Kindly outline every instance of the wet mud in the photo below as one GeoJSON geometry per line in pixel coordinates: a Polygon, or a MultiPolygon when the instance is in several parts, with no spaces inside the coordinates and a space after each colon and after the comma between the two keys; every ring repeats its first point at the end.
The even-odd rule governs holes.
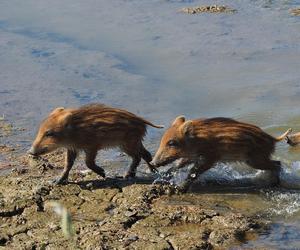
{"type": "Polygon", "coordinates": [[[89,171],[73,170],[68,185],[53,185],[52,181],[61,173],[63,162],[63,151],[53,153],[41,160],[32,159],[25,156],[14,158],[14,165],[20,164],[23,168],[16,168],[8,175],[0,177],[0,246],[10,249],[91,249],[99,248],[104,249],[219,249],[241,245],[249,235],[255,235],[257,230],[264,227],[267,223],[263,219],[239,213],[234,207],[215,200],[206,194],[197,194],[198,199],[201,199],[201,203],[194,204],[184,201],[193,199],[193,194],[167,195],[165,186],[152,185],[153,179],[141,177],[133,180],[127,181],[120,178],[108,178],[104,179],[89,171]],[[53,201],[65,207],[71,216],[74,233],[72,237],[66,238],[58,215],[52,210],[53,201]]]}

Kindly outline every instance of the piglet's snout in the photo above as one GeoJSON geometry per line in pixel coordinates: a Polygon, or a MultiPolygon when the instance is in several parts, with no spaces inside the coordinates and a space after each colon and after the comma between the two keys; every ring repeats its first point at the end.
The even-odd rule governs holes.
{"type": "Polygon", "coordinates": [[[152,166],[157,167],[158,163],[158,160],[156,155],[155,155],[150,163],[152,166]]]}
{"type": "Polygon", "coordinates": [[[44,148],[32,146],[27,152],[29,154],[33,156],[38,156],[47,152],[47,147],[42,147],[44,148]]]}
{"type": "Polygon", "coordinates": [[[27,152],[27,154],[34,155],[32,156],[36,155],[36,151],[34,147],[32,146],[27,152]]]}
{"type": "Polygon", "coordinates": [[[150,163],[152,166],[156,167],[156,165],[155,161],[152,160],[150,163]]]}
{"type": "Polygon", "coordinates": [[[156,155],[158,154],[156,154],[150,163],[152,166],[157,167],[159,166],[160,162],[159,157],[156,155]]]}

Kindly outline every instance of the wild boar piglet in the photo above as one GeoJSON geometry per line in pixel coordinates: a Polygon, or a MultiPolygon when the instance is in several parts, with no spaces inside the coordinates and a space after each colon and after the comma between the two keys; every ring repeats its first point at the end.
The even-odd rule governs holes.
{"type": "Polygon", "coordinates": [[[116,147],[118,147],[124,152],[132,158],[132,162],[125,176],[126,177],[134,177],[136,173],[136,169],[142,159],[145,160],[152,172],[156,169],[150,164],[152,157],[142,144],[143,139],[146,133],[146,124],[156,128],[162,128],[162,126],[158,126],[125,110],[114,108],[101,104],[91,104],[74,109],[57,108],[51,112],[47,118],[41,124],[36,137],[28,153],[32,155],[37,156],[48,153],[58,148],[63,147],[67,149],[66,162],[62,176],[57,180],[57,184],[67,182],[69,173],[80,150],[84,151],[86,155],[85,162],[87,167],[103,177],[105,177],[105,173],[103,169],[95,164],[95,160],[98,150],[116,147]]]}
{"type": "Polygon", "coordinates": [[[266,133],[258,127],[250,124],[239,122],[233,119],[220,117],[207,119],[185,120],[184,116],[179,116],[173,122],[170,128],[168,128],[162,137],[159,148],[156,153],[151,163],[156,167],[166,165],[178,159],[182,159],[177,168],[181,168],[193,162],[193,166],[190,171],[187,178],[178,189],[186,192],[190,185],[200,174],[209,169],[218,161],[224,162],[231,161],[243,161],[255,169],[268,170],[273,172],[279,182],[278,175],[280,167],[280,162],[269,159],[274,151],[275,143],[284,139],[292,129],[287,130],[284,134],[276,138],[266,133]]]}

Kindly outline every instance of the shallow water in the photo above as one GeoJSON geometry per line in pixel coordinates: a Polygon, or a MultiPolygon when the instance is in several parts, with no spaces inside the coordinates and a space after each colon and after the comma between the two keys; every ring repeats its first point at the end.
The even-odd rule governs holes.
{"type": "MultiPolygon", "coordinates": [[[[252,248],[275,249],[299,249],[300,245],[299,223],[300,221],[300,195],[299,190],[300,176],[299,172],[300,168],[300,162],[293,162],[291,166],[285,165],[280,174],[280,187],[271,187],[272,183],[267,172],[259,171],[254,171],[242,164],[219,164],[202,175],[197,184],[192,186],[190,195],[176,197],[172,196],[168,202],[171,204],[194,205],[210,202],[214,203],[214,209],[221,211],[230,209],[251,216],[263,217],[271,222],[270,226],[260,230],[258,235],[246,234],[245,241],[242,247],[230,249],[252,248]]],[[[178,184],[186,178],[186,171],[176,172],[170,182],[174,185],[178,184]]]]}
{"type": "MultiPolygon", "coordinates": [[[[193,0],[148,0],[83,1],[72,0],[34,1],[1,0],[0,5],[0,114],[16,128],[25,128],[7,137],[1,137],[1,142],[19,146],[19,152],[23,153],[29,145],[37,129],[38,123],[53,108],[59,106],[76,106],[91,102],[101,102],[128,109],[158,124],[169,124],[175,116],[184,114],[189,118],[212,116],[228,116],[257,124],[273,135],[278,135],[290,127],[300,131],[300,73],[299,68],[300,48],[299,17],[290,16],[288,9],[299,6],[300,1],[266,1],[262,0],[234,1],[221,0],[217,4],[225,4],[238,10],[233,14],[219,14],[187,15],[177,12],[183,7],[205,4],[208,2],[193,0]]],[[[271,246],[276,248],[279,240],[284,247],[297,248],[299,225],[300,196],[298,191],[288,191],[299,187],[297,168],[300,150],[280,143],[274,156],[285,162],[286,168],[281,177],[283,187],[288,188],[267,194],[269,204],[289,204],[281,207],[272,206],[278,213],[270,230],[250,246],[271,246]],[[290,242],[289,247],[283,242],[290,242]]],[[[255,173],[242,166],[223,165],[209,172],[200,181],[205,184],[205,178],[243,185],[256,185],[255,173]]],[[[151,152],[155,151],[162,131],[150,128],[145,143],[151,152]]],[[[103,158],[117,162],[127,162],[113,152],[104,153],[103,158]]]]}

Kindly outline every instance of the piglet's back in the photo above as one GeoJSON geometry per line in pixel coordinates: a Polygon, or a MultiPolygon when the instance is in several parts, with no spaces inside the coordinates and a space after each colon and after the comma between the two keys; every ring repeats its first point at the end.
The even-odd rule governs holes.
{"type": "Polygon", "coordinates": [[[99,143],[106,144],[119,144],[121,140],[125,140],[129,137],[132,137],[142,139],[146,132],[146,124],[152,125],[151,123],[125,110],[117,109],[101,104],[90,104],[71,111],[71,115],[68,122],[68,126],[70,130],[70,139],[75,140],[77,144],[82,144],[91,145],[99,143]]]}
{"type": "Polygon", "coordinates": [[[257,126],[245,123],[239,122],[229,118],[212,118],[208,119],[203,119],[193,120],[193,132],[196,137],[200,139],[206,139],[213,143],[220,145],[233,146],[240,147],[244,146],[248,147],[252,145],[252,146],[256,148],[262,148],[266,149],[266,147],[273,151],[276,140],[275,138],[265,132],[257,126]]]}

